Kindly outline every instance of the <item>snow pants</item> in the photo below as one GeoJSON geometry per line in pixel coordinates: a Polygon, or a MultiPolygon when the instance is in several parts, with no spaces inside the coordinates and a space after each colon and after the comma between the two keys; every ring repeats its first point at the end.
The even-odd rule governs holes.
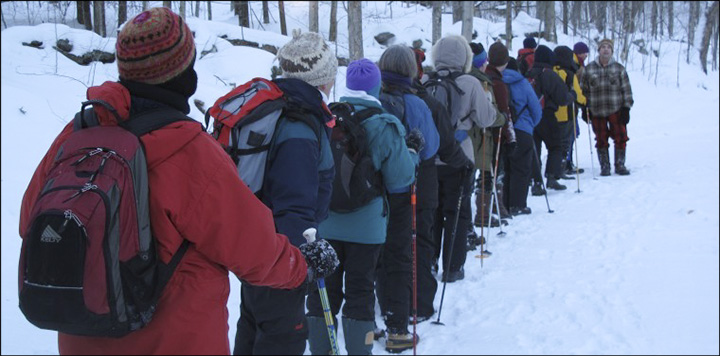
{"type": "Polygon", "coordinates": [[[626,143],[629,139],[627,135],[627,128],[625,124],[621,122],[619,112],[617,112],[605,117],[591,115],[591,121],[596,142],[596,148],[609,148],[609,137],[612,137],[614,142],[614,147],[617,149],[626,149],[626,143]]]}

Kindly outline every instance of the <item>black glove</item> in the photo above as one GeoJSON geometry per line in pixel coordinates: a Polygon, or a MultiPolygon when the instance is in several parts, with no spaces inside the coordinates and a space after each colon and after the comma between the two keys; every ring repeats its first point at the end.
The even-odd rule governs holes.
{"type": "Polygon", "coordinates": [[[406,144],[408,148],[414,150],[417,154],[424,148],[425,142],[424,138],[422,134],[418,128],[415,128],[409,132],[406,137],[406,144]]]}
{"type": "Polygon", "coordinates": [[[332,274],[339,265],[339,260],[335,251],[328,241],[322,239],[318,239],[310,243],[302,244],[299,248],[305,259],[308,266],[308,272],[307,283],[312,284],[320,278],[324,278],[329,275],[332,274]]]}
{"type": "Polygon", "coordinates": [[[620,121],[622,122],[626,125],[629,123],[630,117],[629,113],[630,109],[631,108],[623,107],[620,110],[620,121]]]}
{"type": "Polygon", "coordinates": [[[582,117],[581,115],[582,120],[586,122],[587,124],[589,116],[587,107],[585,106],[581,106],[582,117]]]}

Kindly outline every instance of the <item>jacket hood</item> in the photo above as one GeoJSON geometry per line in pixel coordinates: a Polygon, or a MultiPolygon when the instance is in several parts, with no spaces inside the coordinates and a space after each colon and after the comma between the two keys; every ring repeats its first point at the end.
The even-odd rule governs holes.
{"type": "Polygon", "coordinates": [[[525,79],[519,72],[511,69],[506,69],[501,73],[503,74],[502,79],[504,83],[509,84],[514,84],[520,81],[525,79]]]}
{"type": "Polygon", "coordinates": [[[561,68],[574,71],[573,58],[574,54],[570,48],[566,46],[557,46],[554,50],[556,60],[554,64],[560,66],[561,68]]]}
{"type": "Polygon", "coordinates": [[[457,35],[450,35],[439,40],[433,47],[431,53],[431,57],[436,70],[446,69],[452,71],[461,71],[466,74],[471,70],[473,56],[471,48],[467,41],[464,37],[457,35]]]}

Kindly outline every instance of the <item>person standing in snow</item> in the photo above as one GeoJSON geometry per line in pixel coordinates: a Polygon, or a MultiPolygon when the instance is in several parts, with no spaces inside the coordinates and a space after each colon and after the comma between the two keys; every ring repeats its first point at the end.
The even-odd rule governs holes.
{"type": "MultiPolygon", "coordinates": [[[[376,286],[378,300],[388,333],[385,349],[390,352],[401,352],[413,347],[413,336],[408,331],[409,313],[412,307],[411,300],[412,244],[412,213],[410,185],[396,190],[388,190],[389,217],[386,241],[381,251],[376,286]]],[[[433,166],[439,143],[439,135],[430,110],[422,99],[415,95],[411,87],[412,81],[417,76],[417,67],[414,53],[408,46],[394,45],[385,50],[378,62],[382,80],[382,91],[379,97],[384,109],[398,118],[403,124],[407,132],[420,131],[423,142],[406,141],[409,148],[417,151],[420,159],[417,176],[424,175],[429,166],[433,166]]],[[[418,180],[416,186],[417,190],[427,189],[418,180]]]]}
{"type": "MultiPolygon", "coordinates": [[[[327,217],[335,168],[329,141],[329,125],[335,121],[326,103],[337,72],[337,59],[320,35],[313,32],[302,33],[295,29],[292,39],[278,51],[277,58],[283,73],[282,79],[275,79],[274,83],[307,115],[312,116],[318,128],[314,129],[302,121],[281,118],[278,123],[270,149],[260,197],[264,204],[272,210],[277,232],[286,235],[295,247],[306,243],[302,233],[309,228],[317,228],[319,223],[327,217]]],[[[288,290],[272,288],[243,283],[241,290],[241,315],[238,324],[233,354],[289,354],[302,355],[305,350],[308,332],[305,314],[305,288],[288,290]]]]}
{"type": "MultiPolygon", "coordinates": [[[[571,134],[571,139],[566,160],[566,175],[570,175],[584,172],[584,168],[576,168],[573,162],[573,150],[576,139],[580,134],[578,118],[581,118],[587,122],[587,116],[586,103],[580,104],[578,99],[574,110],[575,120],[575,132],[571,134]]],[[[589,49],[587,45],[583,42],[577,42],[573,48],[573,57],[575,74],[578,83],[582,83],[582,75],[584,72],[585,62],[584,62],[588,55],[589,49]]]]}
{"type": "Polygon", "coordinates": [[[535,51],[537,47],[537,43],[533,37],[526,37],[523,41],[523,48],[518,51],[518,55],[517,59],[519,71],[521,75],[526,76],[529,70],[532,69],[534,63],[535,51]]]}
{"type": "Polygon", "coordinates": [[[573,59],[574,55],[571,49],[566,46],[557,46],[554,50],[556,57],[556,64],[553,69],[567,85],[568,89],[574,92],[575,102],[565,106],[559,106],[555,114],[559,127],[565,131],[565,153],[562,160],[560,178],[567,179],[575,179],[576,171],[568,172],[567,155],[571,152],[571,148],[577,131],[577,119],[574,115],[576,114],[575,105],[586,105],[586,99],[582,93],[575,73],[576,69],[573,59]]]}
{"type": "MultiPolygon", "coordinates": [[[[387,201],[385,195],[380,195],[364,205],[350,212],[343,213],[330,210],[328,218],[319,225],[318,234],[329,241],[338,253],[340,264],[338,271],[325,279],[331,311],[334,318],[340,311],[340,306],[345,302],[342,311],[342,321],[346,350],[353,355],[367,355],[372,353],[375,322],[375,299],[374,286],[377,263],[381,249],[386,240],[388,224],[387,201]]],[[[406,144],[406,133],[403,124],[394,116],[383,111],[362,121],[366,134],[369,152],[374,168],[382,174],[383,191],[398,191],[412,184],[415,178],[415,161],[418,155],[411,152],[406,144]]],[[[339,101],[351,104],[357,112],[370,108],[382,109],[379,97],[381,86],[381,75],[377,66],[369,59],[360,59],[349,63],[346,76],[346,94],[339,101]]],[[[307,301],[310,351],[315,355],[328,355],[331,349],[319,294],[316,289],[308,297],[307,301]]],[[[408,135],[408,141],[420,142],[419,133],[408,135]]]]}
{"type": "MultiPolygon", "coordinates": [[[[227,301],[230,289],[228,271],[247,282],[257,285],[292,290],[312,282],[310,276],[317,273],[318,261],[325,259],[329,266],[334,266],[338,258],[328,243],[311,244],[322,248],[307,257],[291,244],[286,237],[276,232],[272,214],[253,194],[239,178],[236,167],[218,142],[190,119],[172,123],[140,137],[146,156],[150,224],[155,237],[158,258],[166,264],[186,239],[190,244],[163,292],[151,321],[145,327],[120,338],[80,336],[58,333],[59,354],[229,354],[227,301]]],[[[182,18],[164,6],[144,11],[127,22],[117,37],[116,48],[119,82],[109,82],[87,89],[87,99],[105,101],[115,109],[118,117],[105,110],[95,111],[101,126],[118,126],[116,119],[123,120],[161,108],[174,109],[185,114],[190,112],[188,100],[196,90],[198,81],[194,66],[196,51],[192,32],[182,18]]],[[[55,159],[73,130],[72,120],[57,137],[35,171],[23,198],[20,217],[20,235],[25,236],[31,212],[55,159]]]]}
{"type": "Polygon", "coordinates": [[[621,175],[630,175],[629,170],[625,167],[626,143],[629,139],[627,135],[627,125],[630,119],[630,110],[634,102],[628,75],[624,66],[613,59],[613,42],[607,38],[600,41],[598,49],[599,55],[596,60],[588,64],[583,75],[581,87],[587,99],[587,108],[596,138],[596,146],[601,168],[601,176],[610,176],[609,144],[608,140],[610,136],[613,138],[615,150],[615,173],[621,175]]]}

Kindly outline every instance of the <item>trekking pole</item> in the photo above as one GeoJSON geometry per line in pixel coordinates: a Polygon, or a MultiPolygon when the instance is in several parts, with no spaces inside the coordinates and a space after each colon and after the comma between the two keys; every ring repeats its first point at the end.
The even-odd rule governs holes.
{"type": "MultiPolygon", "coordinates": [[[[484,127],[482,137],[483,140],[481,154],[481,165],[480,169],[481,185],[481,218],[480,223],[481,221],[480,252],[481,257],[484,250],[484,240],[485,242],[484,233],[484,226],[483,221],[485,217],[485,188],[484,190],[485,182],[485,178],[483,169],[484,167],[485,158],[486,144],[485,140],[486,138],[486,130],[484,127]]],[[[490,206],[490,210],[488,213],[490,216],[492,204],[490,206]]],[[[481,268],[483,268],[483,262],[481,258],[481,268]]],[[[490,220],[489,217],[488,215],[488,220],[490,220]]]]}
{"type": "MultiPolygon", "coordinates": [[[[321,302],[328,331],[329,338],[331,346],[331,355],[340,355],[339,347],[338,346],[336,333],[326,288],[324,278],[318,278],[317,281],[321,302]]],[[[309,228],[302,233],[308,243],[315,242],[317,230],[314,228],[309,228]]]]}
{"type": "Polygon", "coordinates": [[[571,105],[573,105],[572,110],[570,110],[572,117],[572,122],[574,134],[573,139],[573,143],[575,143],[575,159],[576,163],[575,167],[576,173],[577,185],[578,187],[576,193],[581,193],[580,187],[579,170],[578,151],[576,142],[578,131],[578,127],[577,127],[574,103],[571,105]]]}
{"type": "Polygon", "coordinates": [[[417,337],[416,329],[417,323],[417,240],[416,217],[417,191],[417,167],[416,170],[416,180],[411,186],[412,229],[412,253],[413,257],[412,266],[413,299],[413,355],[416,355],[417,337]]]}
{"type": "Polygon", "coordinates": [[[537,150],[534,143],[533,142],[532,146],[535,159],[537,164],[538,170],[538,174],[539,174],[541,178],[540,180],[545,193],[544,195],[545,195],[546,202],[548,209],[548,213],[554,213],[554,210],[551,210],[549,205],[549,201],[547,195],[547,190],[545,186],[544,181],[542,178],[542,173],[540,169],[540,161],[539,157],[537,153],[537,150]]]}
{"type": "Polygon", "coordinates": [[[593,180],[597,180],[597,179],[594,173],[594,161],[592,145],[591,140],[591,132],[589,120],[586,121],[586,122],[588,130],[588,137],[590,150],[591,160],[590,158],[592,170],[592,176],[593,180]]]}
{"type": "Polygon", "coordinates": [[[438,311],[438,317],[436,321],[431,322],[432,324],[441,325],[446,325],[440,321],[440,317],[444,300],[444,296],[446,288],[449,270],[452,263],[452,257],[454,242],[456,236],[458,224],[461,205],[464,194],[465,186],[466,173],[462,173],[462,183],[460,189],[460,193],[457,206],[456,213],[453,230],[451,238],[450,249],[449,254],[448,265],[445,270],[444,277],[443,287],[441,295],[441,302],[438,311]]]}
{"type": "Polygon", "coordinates": [[[501,144],[502,127],[501,126],[498,135],[498,140],[496,156],[496,161],[494,169],[493,178],[493,188],[495,196],[496,208],[498,213],[499,223],[500,232],[496,235],[499,237],[503,237],[507,234],[503,231],[502,224],[502,218],[500,210],[499,202],[499,198],[496,185],[497,181],[497,172],[499,164],[499,155],[501,144]]]}

